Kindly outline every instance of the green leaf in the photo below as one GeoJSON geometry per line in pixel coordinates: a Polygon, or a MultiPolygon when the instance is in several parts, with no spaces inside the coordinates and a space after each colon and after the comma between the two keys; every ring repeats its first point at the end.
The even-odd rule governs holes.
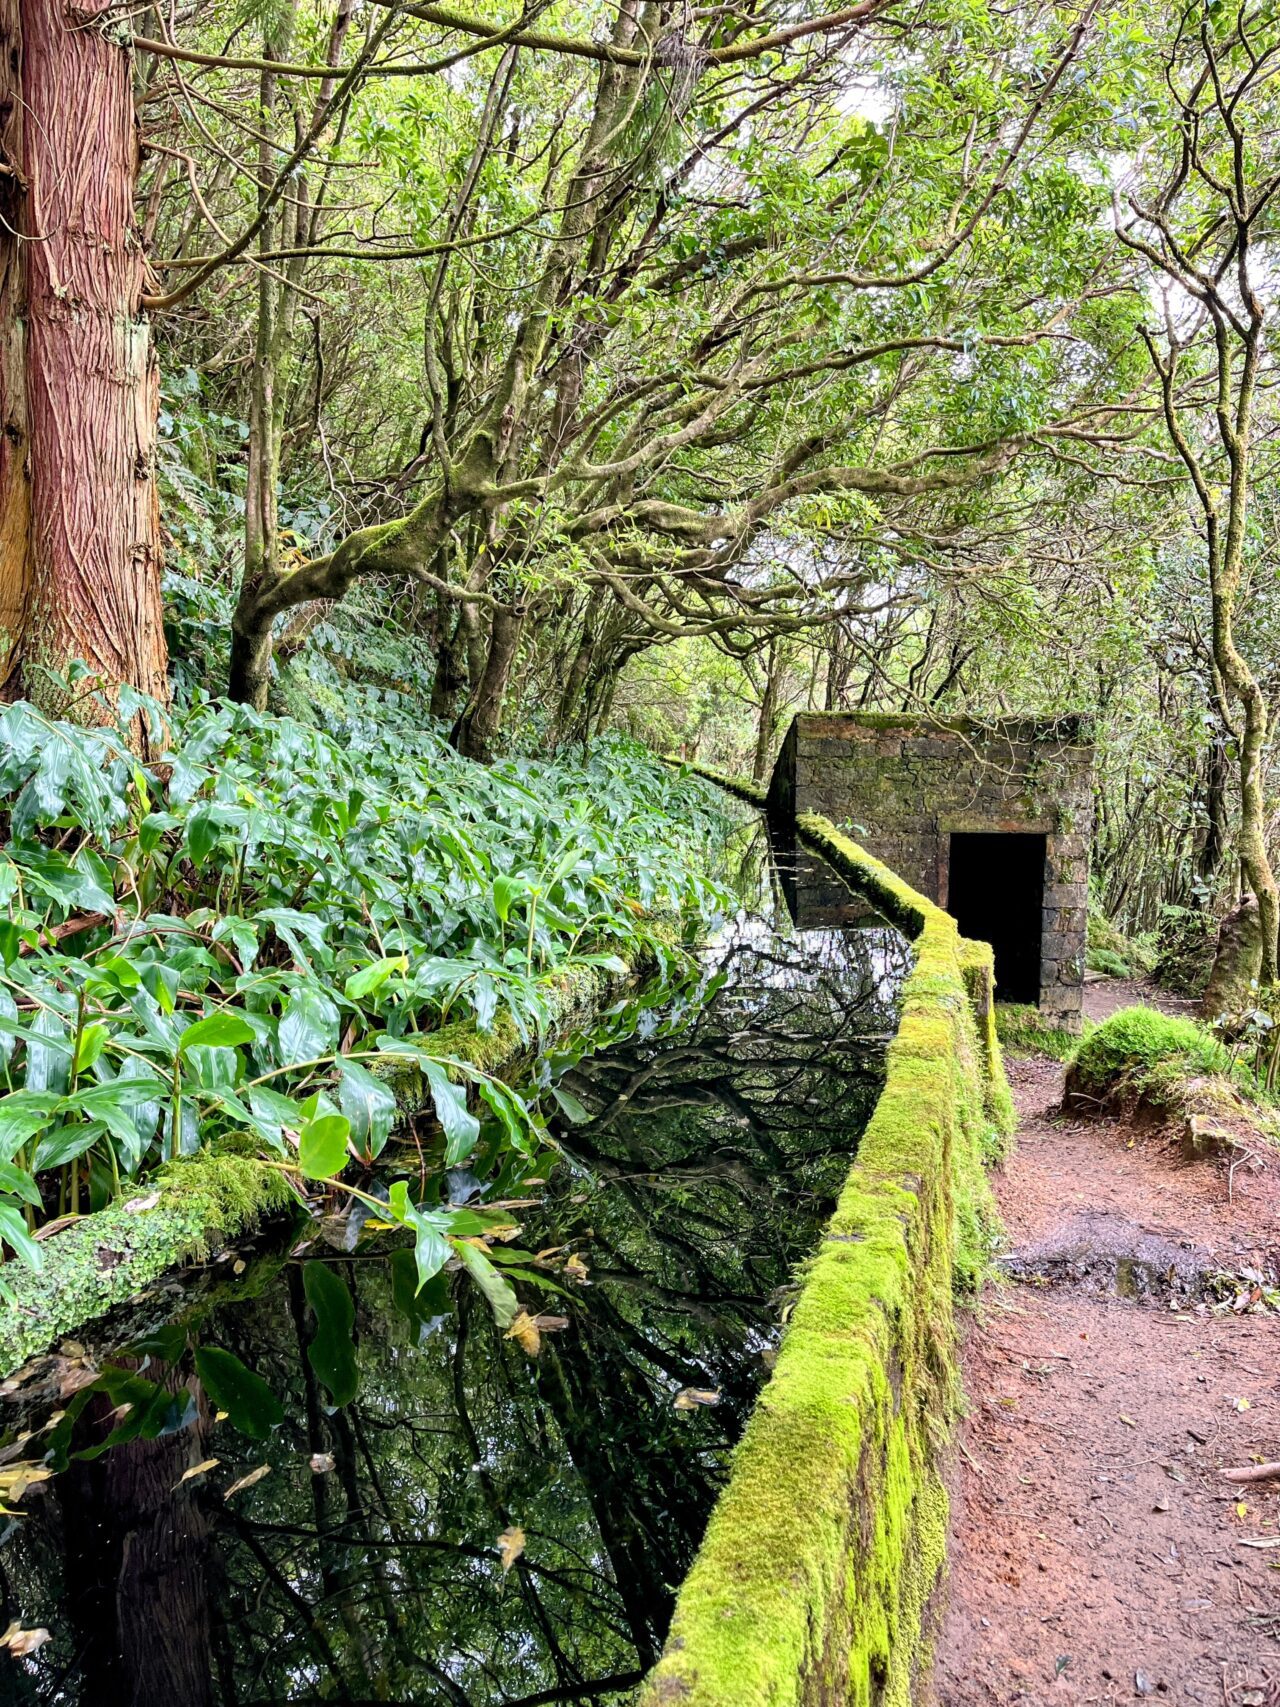
{"type": "Polygon", "coordinates": [[[54,1092],[23,1089],[0,1098],[0,1159],[9,1160],[35,1134],[50,1124],[61,1104],[61,1096],[54,1092]]]}
{"type": "Polygon", "coordinates": [[[32,1175],[7,1162],[0,1162],[0,1192],[15,1196],[37,1209],[42,1208],[42,1199],[40,1191],[32,1175]]]}
{"type": "Polygon", "coordinates": [[[446,1141],[445,1160],[447,1166],[455,1166],[472,1152],[479,1137],[481,1122],[467,1109],[465,1087],[452,1083],[441,1064],[422,1055],[418,1061],[430,1087],[436,1115],[444,1132],[446,1141]]]}
{"type": "Polygon", "coordinates": [[[201,1346],[195,1353],[196,1371],[207,1392],[219,1410],[225,1411],[234,1427],[251,1438],[263,1440],[284,1421],[284,1411],[279,1401],[264,1380],[233,1354],[219,1347],[201,1346]]]}
{"type": "Polygon", "coordinates": [[[233,1047],[253,1042],[256,1034],[252,1026],[242,1017],[232,1012],[221,1011],[196,1021],[183,1032],[179,1046],[180,1051],[185,1054],[194,1046],[219,1047],[233,1047]]]}
{"type": "Polygon", "coordinates": [[[441,1270],[452,1254],[452,1248],[441,1229],[449,1224],[444,1212],[425,1210],[409,1200],[407,1182],[398,1179],[390,1186],[388,1207],[394,1219],[412,1230],[415,1236],[414,1256],[419,1290],[441,1270]]]}
{"type": "Polygon", "coordinates": [[[17,1209],[6,1204],[0,1204],[0,1239],[12,1248],[20,1259],[31,1269],[38,1272],[43,1268],[44,1255],[40,1245],[31,1237],[24,1215],[17,1209]]]}
{"type": "Polygon", "coordinates": [[[355,1319],[355,1307],[348,1287],[334,1270],[321,1261],[310,1261],[303,1265],[303,1284],[307,1300],[316,1318],[316,1331],[307,1348],[308,1359],[316,1375],[329,1392],[336,1406],[346,1405],[355,1397],[359,1384],[358,1360],[352,1335],[355,1319]]]}
{"type": "Polygon", "coordinates": [[[407,956],[402,954],[382,958],[352,974],[346,980],[344,992],[349,1000],[359,1002],[377,991],[393,974],[406,972],[409,964],[407,956]]]}
{"type": "Polygon", "coordinates": [[[98,1023],[93,1023],[84,1027],[80,1034],[75,1053],[74,1069],[77,1075],[93,1065],[101,1055],[108,1039],[108,1033],[106,1027],[98,1023]]]}
{"type": "Polygon", "coordinates": [[[321,991],[300,985],[287,1003],[279,1024],[278,1037],[278,1053],[281,1066],[295,1065],[321,1058],[333,1052],[337,1046],[339,1017],[337,1008],[321,991]]]}
{"type": "Polygon", "coordinates": [[[500,921],[504,924],[508,922],[512,905],[527,889],[528,885],[520,879],[503,874],[494,879],[492,890],[493,903],[495,912],[500,921]]]}
{"type": "Polygon", "coordinates": [[[453,1248],[486,1297],[496,1319],[502,1328],[509,1327],[517,1314],[519,1307],[517,1296],[507,1280],[501,1275],[481,1249],[476,1245],[460,1240],[455,1243],[453,1248]]]}
{"type": "Polygon", "coordinates": [[[351,1121],[344,1115],[329,1114],[307,1121],[299,1134],[299,1159],[301,1170],[306,1177],[314,1179],[328,1179],[339,1173],[347,1161],[351,1121]]]}
{"type": "Polygon", "coordinates": [[[374,1158],[381,1152],[391,1132],[397,1108],[395,1097],[388,1085],[358,1063],[339,1056],[338,1104],[342,1112],[350,1120],[352,1140],[364,1154],[374,1158]]]}

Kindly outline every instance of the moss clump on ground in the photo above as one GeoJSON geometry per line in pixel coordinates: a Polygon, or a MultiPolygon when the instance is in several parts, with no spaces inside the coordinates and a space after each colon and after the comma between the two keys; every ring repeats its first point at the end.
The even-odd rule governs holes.
{"type": "Polygon", "coordinates": [[[43,1243],[44,1268],[38,1273],[16,1264],[6,1265],[6,1281],[14,1297],[0,1321],[0,1379],[56,1340],[120,1305],[176,1265],[206,1256],[211,1248],[297,1201],[280,1171],[246,1156],[205,1151],[165,1166],[131,1198],[86,1217],[43,1243]]]}
{"type": "Polygon", "coordinates": [[[1194,1141],[1196,1117],[1223,1124],[1224,1136],[1255,1137],[1269,1143],[1280,1141],[1280,1110],[1214,1034],[1190,1019],[1166,1015],[1143,1005],[1120,1010],[1089,1032],[1068,1062],[1063,1106],[1074,1112],[1105,1114],[1146,1111],[1162,1121],[1185,1122],[1190,1154],[1198,1154],[1194,1141]]]}
{"type": "Polygon", "coordinates": [[[799,819],[799,832],[916,941],[916,965],[905,986],[901,1024],[888,1052],[886,1081],[823,1242],[808,1271],[770,1382],[753,1412],[696,1561],[680,1591],[667,1649],[641,1695],[641,1707],[816,1707],[835,1702],[907,1707],[921,1650],[925,1608],[942,1569],[948,1508],[935,1457],[958,1403],[953,1314],[956,1288],[977,1284],[996,1224],[983,1163],[1002,1148],[1013,1121],[994,1022],[990,949],[961,940],[952,919],[819,817],[799,819]]]}
{"type": "Polygon", "coordinates": [[[1043,1054],[1065,1062],[1077,1049],[1081,1040],[1079,1036],[1046,1023],[1038,1008],[1025,1004],[997,1003],[995,1010],[997,1031],[1004,1051],[1011,1054],[1043,1054]]]}
{"type": "Polygon", "coordinates": [[[1100,1107],[1117,1107],[1145,1102],[1156,1107],[1175,1101],[1177,1085],[1191,1079],[1230,1078],[1233,1060],[1224,1045],[1192,1020],[1166,1014],[1138,1004],[1115,1013],[1091,1030],[1076,1048],[1068,1063],[1067,1102],[1083,1105],[1091,1101],[1100,1107]]]}

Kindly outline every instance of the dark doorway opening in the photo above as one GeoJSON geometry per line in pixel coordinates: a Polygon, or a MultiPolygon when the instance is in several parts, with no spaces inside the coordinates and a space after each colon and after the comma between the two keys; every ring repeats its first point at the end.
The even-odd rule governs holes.
{"type": "Polygon", "coordinates": [[[997,1000],[1038,1005],[1041,976],[1041,941],[1046,843],[1045,835],[988,832],[951,834],[947,906],[965,936],[991,943],[994,953],[997,1000]]]}

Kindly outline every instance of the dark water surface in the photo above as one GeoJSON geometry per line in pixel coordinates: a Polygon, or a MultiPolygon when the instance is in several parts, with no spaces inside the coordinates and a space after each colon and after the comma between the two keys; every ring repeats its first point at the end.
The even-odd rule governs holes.
{"type": "Polygon", "coordinates": [[[241,1707],[271,1703],[437,1703],[481,1707],[626,1701],[661,1648],[675,1592],[691,1561],[794,1295],[796,1267],[815,1247],[877,1094],[907,945],[814,861],[786,868],[785,898],[742,917],[707,954],[703,982],[657,1008],[634,1004],[611,1019],[613,1041],[580,1057],[552,1056],[539,1069],[559,1090],[558,1158],[538,1169],[546,1184],[451,1177],[453,1200],[516,1201],[517,1246],[542,1258],[516,1285],[528,1314],[549,1317],[536,1358],[502,1330],[467,1275],[443,1273],[415,1298],[412,1253],[347,1223],[307,1229],[293,1248],[243,1253],[221,1267],[225,1285],[169,1293],[135,1352],[94,1388],[74,1388],[104,1366],[72,1345],[51,1373],[67,1417],[21,1444],[10,1427],[0,1465],[50,1454],[68,1467],[11,1502],[23,1515],[0,1520],[0,1622],[51,1633],[27,1658],[0,1653],[0,1701],[102,1707],[241,1707]],[[152,1383],[148,1432],[93,1455],[120,1419],[138,1369],[152,1383]]]}

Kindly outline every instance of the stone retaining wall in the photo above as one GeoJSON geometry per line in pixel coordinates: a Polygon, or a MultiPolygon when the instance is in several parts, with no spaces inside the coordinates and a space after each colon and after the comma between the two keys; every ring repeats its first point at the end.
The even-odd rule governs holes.
{"type": "MultiPolygon", "coordinates": [[[[818,816],[801,815],[799,833],[916,941],[916,964],[905,985],[901,1024],[888,1052],[886,1084],[784,1335],[773,1374],[754,1409],[697,1558],[681,1589],[665,1653],[641,1693],[639,1707],[906,1707],[927,1646],[929,1601],[943,1567],[948,1507],[936,1460],[959,1401],[952,1302],[956,1291],[977,1284],[996,1222],[983,1165],[1000,1152],[1013,1118],[994,1028],[991,949],[962,940],[950,916],[818,816]]],[[[749,785],[732,784],[743,798],[761,798],[749,785]]]]}

